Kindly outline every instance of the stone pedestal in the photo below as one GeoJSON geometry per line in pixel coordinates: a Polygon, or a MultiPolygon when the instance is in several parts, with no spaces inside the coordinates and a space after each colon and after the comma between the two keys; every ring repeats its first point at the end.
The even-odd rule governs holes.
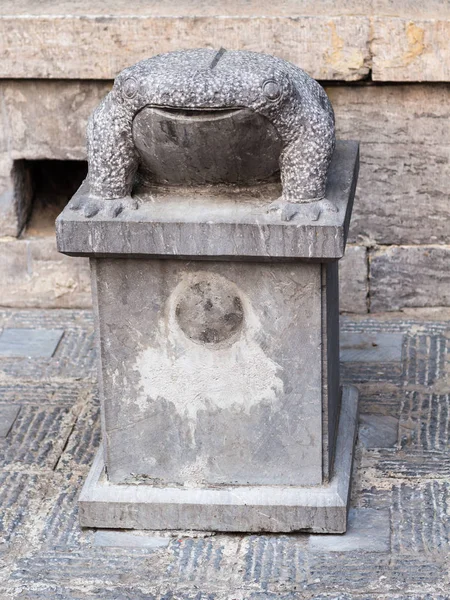
{"type": "MultiPolygon", "coordinates": [[[[226,190],[197,191],[195,198],[179,189],[136,190],[142,202],[137,210],[123,211],[114,218],[101,213],[89,218],[68,206],[57,221],[58,248],[66,254],[91,257],[93,291],[99,342],[103,437],[103,447],[80,498],[81,525],[96,527],[187,529],[342,532],[345,528],[357,407],[356,390],[339,387],[338,259],[343,255],[358,167],[358,144],[340,141],[335,150],[328,177],[327,198],[333,200],[339,211],[322,215],[316,223],[305,217],[281,223],[277,214],[267,213],[267,204],[279,194],[278,183],[243,189],[231,198],[226,190]]],[[[71,203],[87,192],[82,187],[71,203]]]]}
{"type": "Polygon", "coordinates": [[[94,114],[89,131],[89,177],[57,220],[58,249],[65,254],[90,257],[98,346],[103,445],[79,499],[81,525],[110,528],[193,529],[228,531],[287,531],[345,532],[357,414],[357,391],[339,387],[338,259],[343,256],[358,172],[358,143],[334,141],[332,110],[320,87],[297,68],[278,60],[249,53],[197,52],[167,56],[169,66],[160,87],[155,82],[155,70],[164,57],[129,70],[115,82],[122,96],[109,96],[94,114]],[[182,93],[174,69],[193,61],[207,61],[192,77],[203,80],[206,92],[192,100],[189,77],[182,71],[182,93]],[[264,100],[258,100],[255,80],[255,66],[260,66],[264,100]],[[186,114],[178,104],[187,97],[202,111],[186,114]],[[172,108],[154,108],[167,89],[172,108]],[[237,78],[229,84],[230,67],[237,78]]]}

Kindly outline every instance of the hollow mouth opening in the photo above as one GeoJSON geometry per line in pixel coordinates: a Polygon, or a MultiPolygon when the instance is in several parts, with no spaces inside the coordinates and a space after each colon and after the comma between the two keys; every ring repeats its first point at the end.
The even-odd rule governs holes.
{"type": "Polygon", "coordinates": [[[161,106],[150,106],[147,108],[152,108],[154,111],[162,116],[168,117],[171,119],[177,119],[184,120],[188,119],[197,120],[208,120],[223,119],[240,112],[248,109],[241,107],[193,108],[185,107],[181,108],[161,106]]]}

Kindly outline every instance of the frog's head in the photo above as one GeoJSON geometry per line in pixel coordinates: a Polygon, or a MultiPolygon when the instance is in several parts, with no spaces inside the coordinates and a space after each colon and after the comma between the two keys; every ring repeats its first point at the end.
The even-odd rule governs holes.
{"type": "Polygon", "coordinates": [[[250,52],[220,51],[203,49],[184,52],[174,52],[157,56],[122,72],[115,82],[114,91],[120,101],[130,106],[137,112],[146,106],[162,109],[190,111],[215,111],[251,109],[262,114],[270,114],[279,109],[282,104],[292,98],[294,90],[289,74],[283,66],[283,61],[268,56],[250,52]]]}

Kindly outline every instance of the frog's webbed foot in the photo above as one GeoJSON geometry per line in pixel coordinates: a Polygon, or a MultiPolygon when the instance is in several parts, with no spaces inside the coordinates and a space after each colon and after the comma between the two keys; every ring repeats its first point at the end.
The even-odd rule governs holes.
{"type": "Polygon", "coordinates": [[[280,212],[281,220],[286,221],[290,221],[298,215],[303,217],[311,221],[318,221],[322,213],[331,212],[338,212],[336,205],[330,201],[326,199],[311,200],[306,202],[304,201],[297,201],[287,200],[282,196],[269,205],[268,212],[280,212]]]}
{"type": "Polygon", "coordinates": [[[70,209],[74,211],[79,211],[87,218],[91,218],[100,213],[103,216],[107,218],[117,218],[124,210],[136,210],[139,205],[138,201],[130,196],[112,200],[108,200],[98,197],[87,195],[85,196],[81,196],[73,201],[70,206],[70,209]]]}

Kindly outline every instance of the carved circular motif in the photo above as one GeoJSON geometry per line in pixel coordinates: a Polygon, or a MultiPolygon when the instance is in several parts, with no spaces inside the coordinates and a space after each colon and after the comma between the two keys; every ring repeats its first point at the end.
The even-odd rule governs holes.
{"type": "Polygon", "coordinates": [[[215,345],[235,337],[242,328],[244,314],[242,302],[234,285],[230,282],[222,278],[211,277],[193,283],[186,289],[176,305],[175,314],[177,322],[181,329],[188,338],[197,343],[208,345],[215,345]]]}
{"type": "Polygon", "coordinates": [[[280,87],[276,81],[272,80],[266,80],[263,85],[263,93],[268,99],[273,101],[278,99],[281,95],[281,91],[280,87]]]}
{"type": "Polygon", "coordinates": [[[127,98],[131,99],[135,96],[136,96],[138,89],[138,84],[137,80],[133,77],[128,77],[123,84],[123,93],[127,98]]]}

